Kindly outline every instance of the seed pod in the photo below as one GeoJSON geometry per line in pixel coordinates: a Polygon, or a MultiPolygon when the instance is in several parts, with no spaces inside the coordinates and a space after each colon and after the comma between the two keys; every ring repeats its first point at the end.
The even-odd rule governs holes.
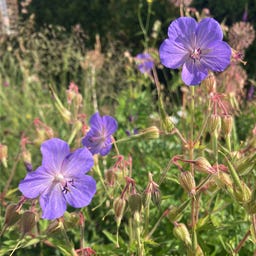
{"type": "Polygon", "coordinates": [[[126,202],[124,198],[120,197],[119,197],[115,199],[113,205],[115,216],[117,223],[118,227],[120,225],[122,217],[123,217],[124,209],[125,211],[126,202]]]}
{"type": "Polygon", "coordinates": [[[4,224],[7,227],[14,225],[20,218],[20,214],[17,211],[17,204],[9,204],[6,208],[4,224]]]}
{"type": "Polygon", "coordinates": [[[26,211],[22,214],[21,219],[21,232],[23,236],[25,235],[33,229],[36,224],[36,214],[34,212],[30,211],[26,211]]]}
{"type": "Polygon", "coordinates": [[[192,172],[186,171],[185,172],[181,172],[180,177],[179,175],[179,180],[180,184],[184,189],[187,192],[191,195],[195,195],[196,193],[196,186],[194,178],[191,173],[192,172]]]}
{"type": "Polygon", "coordinates": [[[230,115],[224,115],[222,118],[222,130],[224,134],[225,135],[227,136],[231,134],[232,129],[233,125],[233,117],[230,115]]]}
{"type": "Polygon", "coordinates": [[[181,223],[175,223],[175,228],[174,226],[173,232],[175,236],[176,237],[185,243],[188,247],[192,245],[192,243],[190,235],[188,230],[185,224],[181,223]]]}
{"type": "Polygon", "coordinates": [[[136,211],[139,212],[141,211],[142,203],[142,199],[140,195],[138,194],[132,194],[131,196],[130,194],[128,201],[128,205],[133,215],[136,211]]]}
{"type": "Polygon", "coordinates": [[[194,162],[195,166],[196,169],[200,172],[208,174],[212,174],[216,172],[212,166],[211,165],[206,158],[202,157],[198,157],[194,162]]]}
{"type": "Polygon", "coordinates": [[[230,187],[228,188],[232,187],[233,183],[231,178],[230,175],[221,171],[218,171],[220,172],[216,175],[214,175],[214,178],[217,185],[221,187],[230,187]]]}
{"type": "Polygon", "coordinates": [[[242,190],[237,186],[233,185],[233,188],[234,196],[238,202],[242,203],[246,203],[250,201],[251,199],[252,193],[249,187],[242,181],[239,182],[241,182],[241,186],[242,190]]]}
{"type": "Polygon", "coordinates": [[[112,169],[110,169],[106,171],[105,174],[105,180],[106,184],[112,187],[115,183],[116,178],[115,171],[112,169]]]}
{"type": "Polygon", "coordinates": [[[216,79],[214,75],[215,74],[210,73],[212,74],[209,74],[207,78],[202,81],[202,86],[207,88],[207,90],[209,94],[212,93],[216,92],[216,79]]]}
{"type": "Polygon", "coordinates": [[[216,130],[218,134],[221,128],[221,117],[218,115],[214,114],[213,113],[210,117],[208,125],[208,129],[211,134],[215,132],[216,130]]]}

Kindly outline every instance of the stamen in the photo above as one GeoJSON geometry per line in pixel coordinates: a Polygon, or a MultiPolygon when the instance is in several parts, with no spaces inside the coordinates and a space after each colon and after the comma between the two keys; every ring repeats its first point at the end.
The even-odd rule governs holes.
{"type": "Polygon", "coordinates": [[[200,48],[196,48],[198,49],[193,49],[195,50],[191,53],[190,57],[195,61],[196,60],[200,60],[201,50],[200,48]]]}

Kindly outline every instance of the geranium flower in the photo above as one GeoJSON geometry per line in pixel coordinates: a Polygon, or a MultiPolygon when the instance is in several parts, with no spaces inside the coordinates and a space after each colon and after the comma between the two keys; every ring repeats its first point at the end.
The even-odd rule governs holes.
{"type": "Polygon", "coordinates": [[[39,197],[39,201],[43,212],[41,217],[50,220],[61,217],[65,212],[68,204],[76,208],[86,207],[90,202],[96,191],[96,181],[90,176],[84,174],[92,168],[94,163],[92,154],[88,150],[87,148],[81,148],[71,153],[67,143],[57,138],[53,138],[44,142],[41,146],[42,160],[42,165],[34,171],[27,174],[24,180],[21,181],[19,185],[19,189],[26,198],[33,199],[39,197]]]}
{"type": "Polygon", "coordinates": [[[195,19],[188,17],[181,17],[171,23],[168,29],[168,39],[165,39],[161,45],[159,51],[161,63],[168,68],[175,69],[182,66],[182,79],[186,85],[196,85],[206,78],[209,70],[221,72],[229,65],[231,56],[231,48],[227,43],[222,41],[223,35],[221,28],[218,22],[212,18],[204,18],[198,24],[195,19]]]}
{"type": "Polygon", "coordinates": [[[92,154],[96,154],[98,153],[103,156],[107,155],[110,151],[112,147],[112,142],[111,135],[116,131],[118,126],[117,122],[113,117],[109,116],[105,116],[101,117],[97,111],[95,114],[93,114],[90,120],[90,129],[89,131],[83,139],[82,141],[83,145],[89,149],[92,154]]]}
{"type": "Polygon", "coordinates": [[[137,67],[140,72],[144,74],[144,73],[148,73],[148,75],[154,66],[153,58],[152,58],[150,54],[146,53],[141,53],[139,54],[135,57],[135,59],[137,63],[137,67]]]}

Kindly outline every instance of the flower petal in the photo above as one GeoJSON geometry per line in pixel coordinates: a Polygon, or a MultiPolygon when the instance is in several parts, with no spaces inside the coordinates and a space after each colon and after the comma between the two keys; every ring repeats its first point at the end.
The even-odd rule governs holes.
{"type": "Polygon", "coordinates": [[[57,138],[53,138],[44,142],[41,146],[41,152],[43,157],[42,162],[42,166],[44,166],[47,171],[53,174],[57,172],[55,171],[60,171],[63,161],[65,158],[70,152],[70,150],[68,144],[64,141],[57,138]]]}
{"type": "Polygon", "coordinates": [[[112,141],[111,137],[110,137],[106,138],[106,139],[104,143],[104,146],[101,148],[99,152],[101,156],[103,156],[107,155],[110,151],[112,147],[112,141]]]}
{"type": "Polygon", "coordinates": [[[63,195],[68,203],[69,204],[74,207],[79,208],[87,206],[91,202],[92,198],[96,192],[96,182],[91,176],[85,175],[81,175],[78,179],[74,180],[73,186],[69,186],[70,191],[63,195]]]}
{"type": "Polygon", "coordinates": [[[201,81],[205,79],[208,73],[208,70],[198,62],[194,63],[195,62],[191,59],[190,59],[183,65],[182,72],[182,78],[183,82],[187,85],[198,85],[201,81]]]}
{"type": "Polygon", "coordinates": [[[61,168],[62,169],[62,173],[65,177],[66,178],[72,178],[85,173],[89,171],[92,167],[94,163],[93,157],[90,151],[85,147],[84,148],[78,149],[73,152],[66,157],[61,168]]]}
{"type": "Polygon", "coordinates": [[[223,37],[223,33],[221,28],[219,24],[215,19],[211,18],[203,18],[199,23],[196,32],[197,47],[202,49],[207,48],[208,44],[214,41],[219,40],[221,41],[223,37]]]}
{"type": "Polygon", "coordinates": [[[101,130],[102,128],[102,119],[99,113],[97,112],[91,116],[90,120],[90,124],[91,128],[98,129],[96,130],[101,130]]]}
{"type": "Polygon", "coordinates": [[[82,143],[93,155],[98,153],[103,146],[104,146],[104,142],[100,136],[97,130],[91,128],[90,130],[82,140],[82,143]]]}
{"type": "Polygon", "coordinates": [[[25,197],[32,199],[37,197],[42,193],[51,185],[53,178],[46,170],[45,168],[41,166],[34,171],[27,174],[24,180],[20,181],[19,185],[19,189],[25,197]]]}
{"type": "Polygon", "coordinates": [[[40,205],[43,211],[42,218],[52,220],[60,217],[64,215],[64,213],[66,210],[67,206],[66,201],[63,195],[62,189],[60,184],[59,183],[55,185],[48,188],[47,192],[42,194],[40,198],[40,205]]]}
{"type": "Polygon", "coordinates": [[[168,29],[168,35],[169,39],[175,40],[180,37],[185,38],[185,39],[193,37],[196,31],[197,25],[197,23],[195,19],[190,17],[180,17],[172,22],[170,25],[168,29]]]}
{"type": "Polygon", "coordinates": [[[116,120],[113,117],[109,116],[103,116],[102,119],[103,125],[106,132],[106,136],[109,136],[116,132],[117,128],[118,128],[118,124],[116,120]]]}
{"type": "Polygon", "coordinates": [[[161,45],[159,51],[160,59],[162,64],[167,67],[173,69],[179,68],[179,67],[183,65],[189,56],[189,50],[185,48],[185,47],[182,43],[178,43],[172,40],[168,39],[166,39],[161,45]]]}
{"type": "Polygon", "coordinates": [[[222,71],[230,64],[231,56],[231,49],[229,45],[225,42],[221,41],[214,41],[214,42],[208,45],[207,47],[209,48],[206,53],[201,55],[201,59],[200,62],[209,69],[213,71],[218,71],[218,72],[222,71]]]}

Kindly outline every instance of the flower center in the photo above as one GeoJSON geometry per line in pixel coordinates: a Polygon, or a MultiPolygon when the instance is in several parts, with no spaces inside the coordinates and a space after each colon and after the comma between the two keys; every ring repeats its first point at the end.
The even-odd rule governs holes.
{"type": "Polygon", "coordinates": [[[198,49],[194,49],[193,51],[190,55],[191,58],[195,61],[196,60],[200,60],[201,50],[200,48],[196,48],[198,49]]]}
{"type": "Polygon", "coordinates": [[[62,174],[58,173],[58,174],[54,176],[54,182],[64,184],[66,183],[64,176],[62,174]]]}
{"type": "Polygon", "coordinates": [[[74,184],[74,183],[73,179],[67,180],[63,175],[59,173],[60,174],[55,175],[54,178],[54,182],[56,183],[60,183],[60,184],[62,188],[62,192],[66,194],[66,193],[70,192],[69,186],[71,186],[75,187],[74,184]]]}

